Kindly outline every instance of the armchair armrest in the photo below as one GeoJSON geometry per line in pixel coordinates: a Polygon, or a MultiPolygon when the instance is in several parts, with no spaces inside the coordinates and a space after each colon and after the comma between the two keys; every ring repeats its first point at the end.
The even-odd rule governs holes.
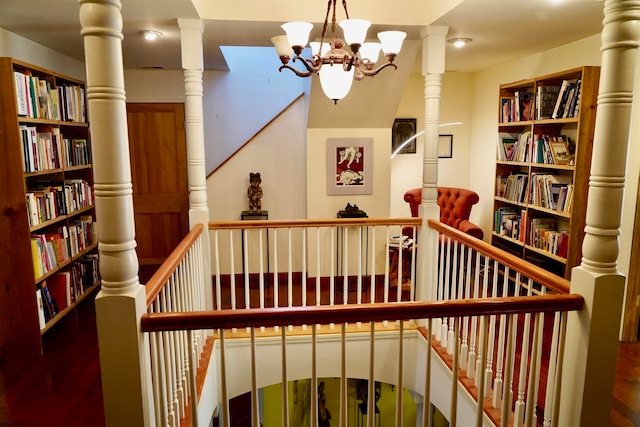
{"type": "Polygon", "coordinates": [[[459,225],[458,229],[463,232],[482,240],[484,235],[483,231],[480,227],[473,223],[467,220],[462,220],[459,225]]]}

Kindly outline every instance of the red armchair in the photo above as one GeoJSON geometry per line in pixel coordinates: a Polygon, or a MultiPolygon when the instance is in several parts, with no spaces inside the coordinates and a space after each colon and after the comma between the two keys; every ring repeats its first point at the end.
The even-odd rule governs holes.
{"type": "MultiPolygon", "coordinates": [[[[441,222],[477,238],[482,239],[484,235],[483,230],[478,226],[470,222],[469,219],[472,207],[480,200],[478,194],[470,190],[457,188],[443,187],[438,187],[438,192],[437,203],[440,208],[440,220],[441,222]]],[[[417,188],[406,191],[404,195],[404,200],[409,204],[412,217],[418,217],[418,208],[421,203],[422,188],[417,188]]]]}

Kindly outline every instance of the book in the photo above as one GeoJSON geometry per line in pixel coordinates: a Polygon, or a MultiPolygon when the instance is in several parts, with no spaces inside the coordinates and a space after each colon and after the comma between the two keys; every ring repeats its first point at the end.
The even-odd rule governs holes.
{"type": "Polygon", "coordinates": [[[43,298],[43,305],[45,309],[44,311],[45,315],[45,319],[48,321],[50,320],[58,314],[58,310],[55,301],[50,293],[48,288],[47,281],[42,281],[41,287],[43,298]]]}
{"type": "Polygon", "coordinates": [[[44,329],[46,326],[45,312],[42,295],[42,290],[40,289],[36,289],[36,299],[38,311],[38,315],[40,330],[44,329]]]}
{"type": "Polygon", "coordinates": [[[516,95],[518,115],[518,121],[528,121],[533,120],[533,93],[525,91],[517,91],[516,95]]]}
{"type": "Polygon", "coordinates": [[[502,132],[498,133],[498,145],[497,156],[498,160],[503,161],[513,161],[514,149],[518,141],[518,135],[502,132]]]}
{"type": "Polygon", "coordinates": [[[561,87],[561,85],[541,85],[537,87],[536,100],[536,116],[538,120],[551,119],[552,117],[561,87]]]}
{"type": "Polygon", "coordinates": [[[71,274],[68,270],[51,275],[47,280],[49,291],[59,310],[63,310],[70,306],[75,299],[76,298],[72,298],[71,274]]]}

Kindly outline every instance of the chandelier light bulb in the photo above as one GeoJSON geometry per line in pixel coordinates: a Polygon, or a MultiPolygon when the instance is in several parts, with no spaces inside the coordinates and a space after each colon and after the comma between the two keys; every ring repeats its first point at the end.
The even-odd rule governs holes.
{"type": "Polygon", "coordinates": [[[335,104],[349,93],[353,80],[354,68],[346,72],[340,64],[335,65],[327,65],[322,67],[319,73],[319,78],[323,91],[328,98],[333,100],[335,104]]]}
{"type": "Polygon", "coordinates": [[[378,33],[378,37],[380,40],[382,45],[382,49],[385,55],[394,54],[398,54],[401,49],[403,41],[406,36],[406,32],[396,31],[386,31],[378,33]]]}
{"type": "Polygon", "coordinates": [[[305,22],[295,21],[286,23],[281,26],[285,31],[287,35],[290,45],[295,48],[296,47],[304,48],[307,44],[309,37],[310,32],[313,26],[311,23],[305,22]]]}
{"type": "Polygon", "coordinates": [[[361,45],[365,40],[367,31],[371,24],[371,22],[366,20],[360,19],[348,19],[340,22],[339,25],[343,30],[344,34],[345,42],[350,45],[361,45]]]}

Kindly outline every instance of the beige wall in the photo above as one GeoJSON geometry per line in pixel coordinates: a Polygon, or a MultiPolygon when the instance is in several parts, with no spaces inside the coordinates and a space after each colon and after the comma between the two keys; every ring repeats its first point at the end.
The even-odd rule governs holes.
{"type": "MultiPolygon", "coordinates": [[[[452,158],[444,158],[438,160],[438,183],[443,186],[471,188],[469,176],[471,121],[472,114],[471,105],[471,93],[472,75],[463,73],[450,73],[443,75],[440,111],[440,124],[456,122],[462,122],[461,125],[444,126],[440,128],[440,134],[452,134],[453,138],[452,158]]],[[[404,192],[412,188],[421,187],[423,178],[422,171],[424,148],[424,136],[418,136],[415,154],[399,154],[389,160],[391,172],[390,215],[394,217],[405,217],[410,215],[408,206],[403,199],[404,192]]],[[[396,118],[417,118],[417,132],[424,130],[424,77],[420,74],[412,74],[404,91],[396,118]]]]}
{"type": "Polygon", "coordinates": [[[390,172],[389,161],[391,138],[390,129],[307,129],[307,150],[306,165],[307,193],[306,201],[308,218],[335,218],[338,211],[344,209],[347,203],[355,204],[367,213],[369,217],[389,217],[390,172]],[[374,179],[373,186],[373,195],[343,195],[331,196],[327,195],[327,138],[373,138],[374,151],[373,164],[374,179]]]}

